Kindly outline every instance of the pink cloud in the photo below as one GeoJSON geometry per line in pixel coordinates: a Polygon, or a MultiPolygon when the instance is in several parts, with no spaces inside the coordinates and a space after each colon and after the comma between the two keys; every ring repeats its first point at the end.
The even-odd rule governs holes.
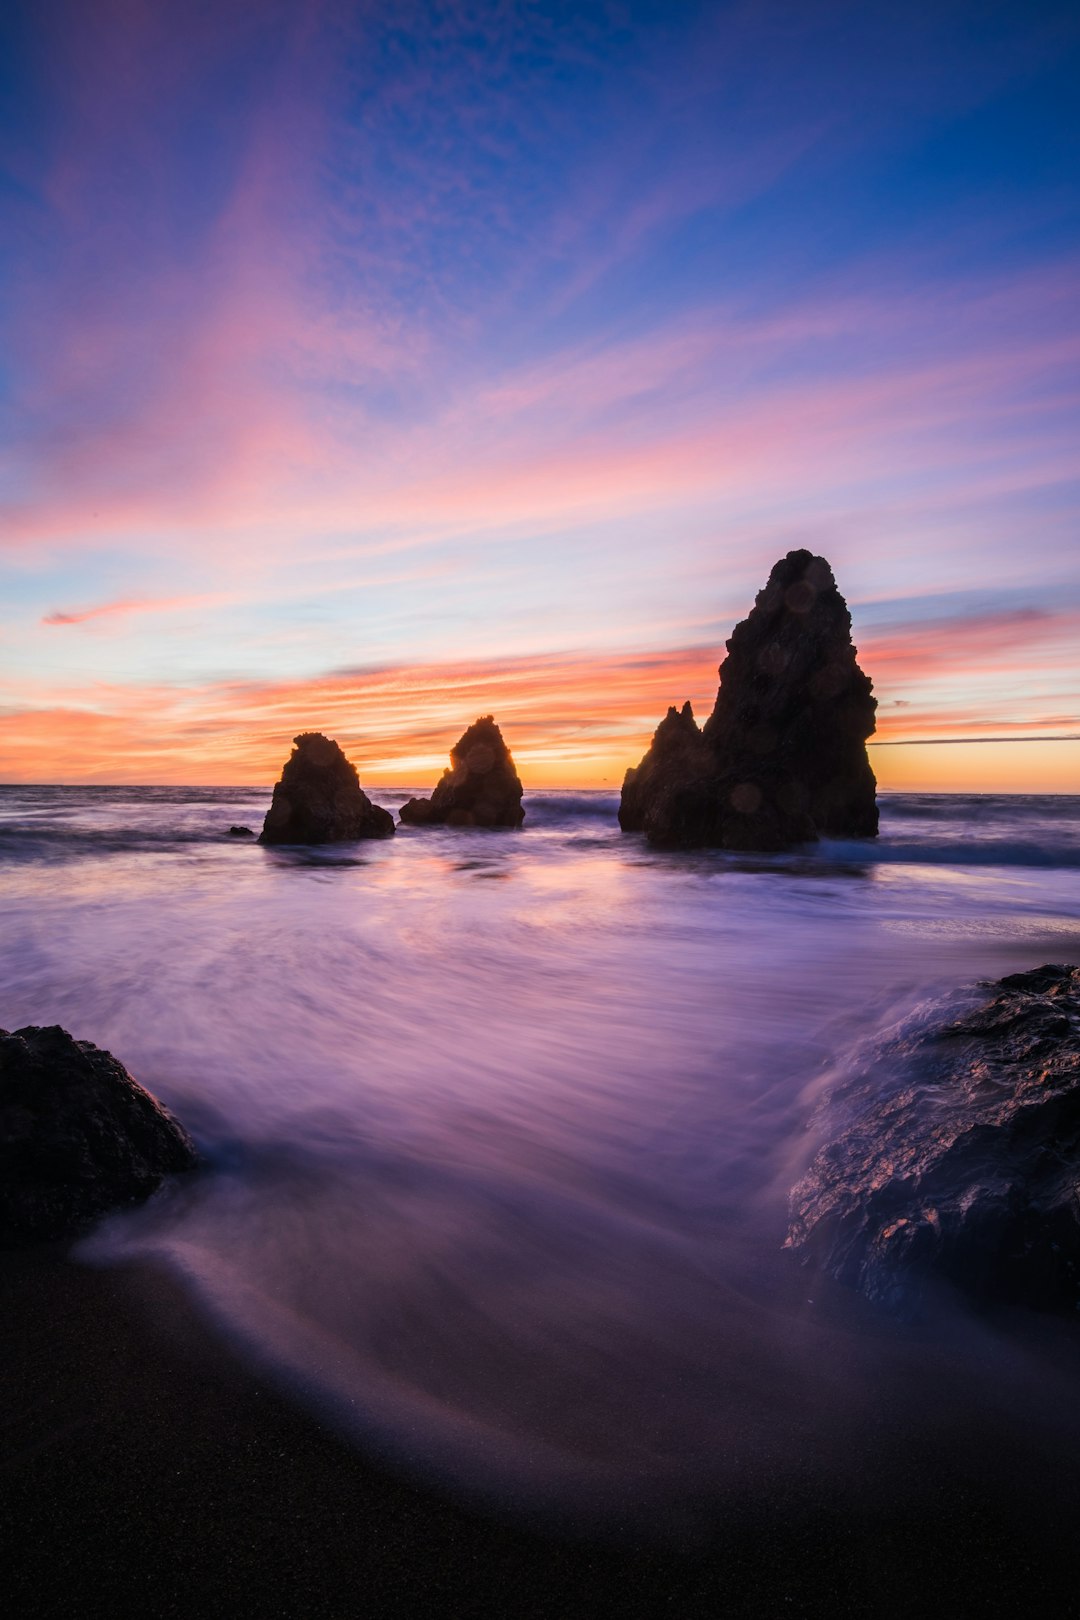
{"type": "Polygon", "coordinates": [[[77,610],[52,612],[43,616],[40,622],[47,626],[62,626],[79,625],[96,619],[145,613],[164,612],[202,605],[214,599],[206,596],[175,596],[155,598],[122,598],[77,610]]]}
{"type": "MultiPolygon", "coordinates": [[[[49,493],[7,511],[5,528],[13,538],[88,539],[112,532],[181,529],[192,548],[213,547],[216,530],[259,529],[261,546],[281,532],[353,531],[361,545],[376,528],[396,528],[403,543],[418,543],[462,527],[538,523],[722,495],[748,499],[850,489],[852,478],[943,480],[940,499],[986,496],[1067,477],[1073,458],[1071,422],[1060,386],[1039,390],[1080,358],[1080,335],[1059,326],[1052,336],[1026,329],[1024,310],[1065,314],[1063,272],[1027,280],[1008,293],[988,291],[961,310],[949,341],[904,342],[910,310],[899,316],[887,304],[808,304],[759,320],[716,314],[620,342],[584,346],[490,379],[431,384],[441,360],[370,323],[310,307],[298,293],[299,278],[268,271],[258,229],[220,225],[222,279],[211,305],[173,335],[152,389],[130,409],[56,447],[49,460],[49,493]],[[792,380],[774,370],[781,355],[836,342],[853,345],[870,332],[893,345],[872,371],[792,380]],[[382,421],[359,399],[324,408],[322,389],[412,373],[431,397],[411,419],[382,421]]],[[[120,312],[67,347],[49,386],[76,393],[107,353],[123,348],[125,323],[120,312]]]]}

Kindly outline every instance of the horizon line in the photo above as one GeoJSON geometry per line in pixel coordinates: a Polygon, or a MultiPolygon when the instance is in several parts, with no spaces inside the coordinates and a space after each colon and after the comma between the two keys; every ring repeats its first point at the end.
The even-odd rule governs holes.
{"type": "Polygon", "coordinates": [[[1000,744],[1080,741],[1080,733],[1073,734],[1056,734],[1041,736],[1005,736],[911,739],[881,739],[874,741],[867,741],[866,747],[926,746],[946,746],[966,744],[1000,744]]]}

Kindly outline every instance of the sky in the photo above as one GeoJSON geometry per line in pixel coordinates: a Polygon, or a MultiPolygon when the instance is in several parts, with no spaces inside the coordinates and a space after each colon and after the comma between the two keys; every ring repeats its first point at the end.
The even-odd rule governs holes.
{"type": "Polygon", "coordinates": [[[729,4],[436,0],[8,0],[0,25],[0,781],[272,783],[299,730],[336,736],[368,785],[428,784],[468,722],[493,711],[528,785],[617,785],[671,702],[709,713],[724,641],[782,554],[803,545],[830,559],[880,704],[873,762],[883,788],[1080,791],[1080,740],[1080,715],[1080,12],[1074,4],[760,0],[729,4]]]}

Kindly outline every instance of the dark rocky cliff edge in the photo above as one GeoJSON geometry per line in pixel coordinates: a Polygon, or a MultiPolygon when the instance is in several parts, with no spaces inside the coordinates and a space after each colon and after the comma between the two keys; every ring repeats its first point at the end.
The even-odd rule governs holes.
{"type": "Polygon", "coordinates": [[[392,814],[372,802],[360,787],[356,769],[346,758],[338,744],[320,733],[305,733],[296,737],[294,749],[275,788],[259,841],[265,844],[319,844],[391,836],[396,829],[392,814]]]}
{"type": "Polygon", "coordinates": [[[146,1199],[169,1174],[192,1168],[197,1160],[193,1144],[176,1120],[136,1082],[115,1057],[86,1041],[77,1041],[61,1028],[28,1026],[12,1033],[0,1032],[0,1246],[65,1237],[111,1209],[146,1199]]]}
{"type": "Polygon", "coordinates": [[[640,766],[627,772],[618,816],[623,831],[643,831],[652,844],[672,848],[715,847],[743,850],[778,851],[823,837],[873,837],[877,831],[876,785],[864,744],[875,728],[876,705],[870,680],[857,665],[849,611],[825,559],[799,549],[776,563],[749,616],[736,626],[719,670],[720,686],[714,711],[699,730],[689,704],[669,710],[640,766]]]}
{"type": "Polygon", "coordinates": [[[413,798],[401,807],[400,818],[403,823],[418,826],[439,824],[475,827],[520,827],[525,816],[522,800],[523,789],[510,753],[493,716],[479,717],[465,732],[451,751],[449,768],[445,771],[430,798],[413,798]]]}
{"type": "Polygon", "coordinates": [[[1080,1308],[1080,968],[1048,965],[998,981],[989,1000],[962,1019],[936,1027],[906,1027],[876,1050],[861,1073],[826,1106],[847,1116],[847,1124],[817,1155],[792,1194],[788,1246],[871,1298],[904,1311],[916,1305],[928,1279],[942,1278],[982,1302],[1017,1302],[1073,1314],[1080,1308]]]}

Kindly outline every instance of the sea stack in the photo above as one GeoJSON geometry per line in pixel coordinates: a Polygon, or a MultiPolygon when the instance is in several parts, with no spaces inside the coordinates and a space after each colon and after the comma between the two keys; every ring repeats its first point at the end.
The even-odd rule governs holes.
{"type": "Polygon", "coordinates": [[[430,797],[409,800],[401,807],[401,823],[420,826],[438,824],[492,828],[521,826],[525,816],[522,804],[522,786],[512,758],[494,718],[489,715],[478,718],[466,731],[451,751],[450,763],[430,797]]]}
{"type": "Polygon", "coordinates": [[[169,1174],[192,1168],[196,1162],[195,1147],[175,1119],[137,1083],[116,1058],[88,1042],[76,1040],[62,1028],[28,1026],[11,1033],[0,1031],[0,1246],[63,1238],[109,1210],[146,1199],[169,1174]]]}
{"type": "Polygon", "coordinates": [[[651,844],[672,848],[717,847],[746,850],[781,850],[822,837],[873,837],[877,831],[876,785],[864,742],[874,732],[876,703],[871,682],[857,665],[849,611],[825,559],[797,549],[775,565],[749,616],[736,626],[719,670],[720,686],[714,710],[699,731],[688,705],[668,712],[640,766],[627,772],[618,819],[624,831],[644,831],[651,844]]]}
{"type": "Polygon", "coordinates": [[[396,829],[391,813],[373,804],[360,787],[357,773],[336,742],[318,733],[306,733],[296,736],[294,750],[283,769],[280,781],[275,786],[260,838],[262,844],[320,844],[390,836],[396,829]]]}

